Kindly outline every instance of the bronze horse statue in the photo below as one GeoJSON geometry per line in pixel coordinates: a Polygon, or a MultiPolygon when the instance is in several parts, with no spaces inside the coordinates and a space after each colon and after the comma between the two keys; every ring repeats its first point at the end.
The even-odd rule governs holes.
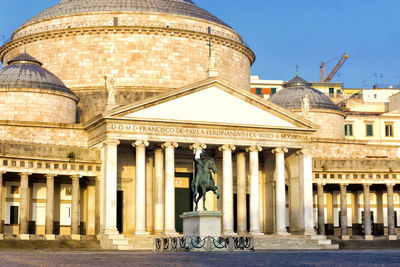
{"type": "Polygon", "coordinates": [[[199,200],[203,197],[203,204],[204,210],[207,210],[205,206],[206,196],[207,191],[213,191],[215,195],[217,195],[218,200],[220,197],[220,191],[219,186],[215,186],[215,182],[212,176],[211,170],[213,173],[217,173],[217,169],[215,165],[215,162],[213,158],[207,160],[203,157],[202,159],[198,159],[194,158],[196,165],[196,176],[192,183],[192,187],[193,197],[195,204],[195,212],[198,208],[198,204],[199,200]],[[197,189],[196,187],[197,184],[197,189]]]}

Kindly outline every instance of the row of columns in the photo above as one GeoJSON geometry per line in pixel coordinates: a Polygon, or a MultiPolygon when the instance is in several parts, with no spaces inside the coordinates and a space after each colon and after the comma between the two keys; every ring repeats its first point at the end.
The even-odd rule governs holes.
{"type": "MultiPolygon", "coordinates": [[[[365,240],[373,240],[371,229],[372,225],[371,219],[370,200],[370,184],[363,184],[364,217],[364,222],[365,240]]],[[[348,232],[347,215],[347,188],[348,184],[340,184],[340,195],[341,217],[340,217],[342,237],[343,240],[348,240],[349,238],[348,232]]],[[[395,230],[394,207],[393,192],[394,184],[389,183],[391,184],[387,184],[387,193],[388,233],[389,239],[397,239],[395,230]]],[[[320,235],[325,235],[324,201],[323,192],[324,183],[317,183],[318,215],[318,229],[320,235]]]]}
{"type": "MultiPolygon", "coordinates": [[[[163,233],[167,235],[176,235],[175,222],[175,150],[179,144],[172,142],[166,142],[160,147],[155,149],[154,160],[155,175],[154,194],[154,233],[163,233]]],[[[104,173],[100,192],[101,234],[118,234],[116,226],[116,216],[105,216],[116,213],[117,153],[118,140],[107,140],[103,143],[102,156],[104,173]]],[[[146,205],[146,147],[150,145],[147,141],[139,140],[132,144],[136,149],[136,198],[135,235],[148,235],[146,228],[146,205]]],[[[218,148],[222,153],[223,212],[222,233],[226,235],[234,235],[233,220],[233,175],[232,152],[237,148],[233,145],[227,144],[218,148]]],[[[307,232],[313,233],[312,200],[312,175],[311,156],[300,150],[299,157],[299,163],[301,167],[300,175],[299,204],[302,228],[307,232]]],[[[271,151],[275,154],[276,170],[275,197],[275,233],[281,235],[287,234],[286,225],[285,153],[289,151],[285,148],[276,148],[271,151]]],[[[249,153],[250,173],[250,234],[255,235],[260,234],[259,201],[258,185],[259,181],[259,152],[263,149],[259,146],[252,146],[245,149],[249,153]]],[[[242,151],[237,153],[237,159],[238,233],[243,235],[246,231],[246,170],[245,155],[242,151]]],[[[201,144],[196,144],[190,147],[195,150],[205,147],[201,144]]]]}
{"type": "MultiPolygon", "coordinates": [[[[19,218],[19,232],[21,236],[29,234],[29,220],[28,216],[29,206],[29,179],[30,173],[19,173],[20,179],[20,195],[19,218]]],[[[45,231],[46,236],[51,239],[54,238],[54,184],[55,174],[46,174],[46,208],[45,231]]],[[[78,175],[71,176],[72,184],[72,199],[71,230],[71,235],[79,235],[79,199],[80,191],[79,180],[80,176],[78,175]]],[[[3,197],[2,195],[3,175],[6,172],[0,172],[0,201],[3,197]]],[[[1,217],[3,213],[2,206],[0,203],[0,222],[5,219],[1,217]]]]}

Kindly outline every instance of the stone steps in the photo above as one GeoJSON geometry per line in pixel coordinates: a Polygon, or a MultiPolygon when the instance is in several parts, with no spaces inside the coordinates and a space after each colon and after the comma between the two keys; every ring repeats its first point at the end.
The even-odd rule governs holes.
{"type": "Polygon", "coordinates": [[[290,249],[297,250],[308,249],[312,250],[329,249],[339,249],[339,246],[330,242],[332,241],[323,236],[297,236],[291,235],[287,236],[283,236],[265,235],[267,236],[255,237],[255,250],[269,250],[290,249]]]}
{"type": "Polygon", "coordinates": [[[154,240],[154,236],[150,235],[151,236],[127,236],[126,238],[129,242],[129,244],[133,246],[132,250],[143,251],[148,251],[153,250],[154,240]]]}

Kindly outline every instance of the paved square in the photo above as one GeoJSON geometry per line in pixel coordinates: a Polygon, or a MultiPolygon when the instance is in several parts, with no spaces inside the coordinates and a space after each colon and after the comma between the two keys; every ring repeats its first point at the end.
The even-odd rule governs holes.
{"type": "Polygon", "coordinates": [[[45,250],[41,251],[25,250],[4,250],[0,252],[0,262],[2,267],[18,266],[110,266],[114,267],[121,266],[353,266],[400,266],[400,250],[374,250],[352,251],[268,251],[244,253],[239,252],[235,253],[168,253],[134,252],[98,251],[51,251],[45,250]]]}

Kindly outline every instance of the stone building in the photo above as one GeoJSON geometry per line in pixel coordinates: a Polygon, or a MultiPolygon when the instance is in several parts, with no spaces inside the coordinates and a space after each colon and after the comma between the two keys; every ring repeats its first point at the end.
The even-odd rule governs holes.
{"type": "MultiPolygon", "coordinates": [[[[316,226],[322,235],[336,226],[338,191],[340,187],[342,209],[347,210],[347,201],[356,207],[358,215],[363,208],[369,214],[372,207],[352,201],[350,195],[360,199],[362,189],[367,204],[370,195],[388,193],[387,217],[390,238],[394,237],[393,187],[399,178],[398,147],[374,145],[344,139],[344,113],[326,97],[297,76],[268,101],[250,93],[250,68],[256,59],[253,51],[243,43],[242,38],[228,25],[188,0],[106,1],[64,0],[29,20],[14,32],[10,41],[0,48],[0,58],[5,67],[0,72],[0,200],[1,232],[6,238],[13,234],[22,239],[38,238],[55,239],[62,237],[81,239],[83,235],[97,237],[104,248],[124,249],[151,248],[151,238],[156,235],[174,236],[183,231],[179,215],[192,208],[192,198],[189,186],[193,178],[193,153],[205,149],[208,157],[214,157],[218,170],[214,177],[224,196],[218,200],[210,193],[207,197],[206,207],[223,211],[222,231],[224,235],[254,235],[259,241],[260,246],[274,234],[282,241],[300,236],[297,247],[322,247],[330,242],[314,235],[316,226]],[[318,203],[318,218],[314,218],[313,206],[318,203]],[[310,245],[311,239],[321,239],[310,245]]],[[[362,216],[352,217],[341,211],[342,235],[346,238],[349,232],[347,222],[351,217],[360,224],[362,216]]],[[[384,202],[378,209],[384,219],[384,202]]],[[[365,220],[368,229],[372,222],[365,220]]]]}

